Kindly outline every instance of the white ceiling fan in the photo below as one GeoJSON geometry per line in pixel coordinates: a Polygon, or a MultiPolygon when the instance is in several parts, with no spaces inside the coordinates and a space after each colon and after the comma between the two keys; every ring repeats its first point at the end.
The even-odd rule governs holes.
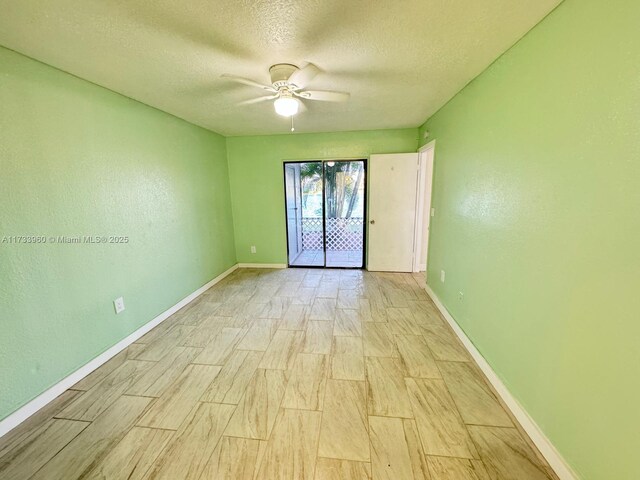
{"type": "Polygon", "coordinates": [[[260,88],[273,94],[240,102],[240,104],[251,104],[274,100],[274,106],[276,113],[286,117],[290,117],[298,113],[300,107],[304,108],[304,104],[301,100],[325,101],[334,102],[343,102],[349,99],[350,93],[332,91],[304,90],[307,85],[320,71],[315,65],[308,63],[303,69],[291,64],[277,64],[270,67],[269,71],[272,85],[264,85],[250,79],[224,73],[221,77],[243,84],[260,88]]]}

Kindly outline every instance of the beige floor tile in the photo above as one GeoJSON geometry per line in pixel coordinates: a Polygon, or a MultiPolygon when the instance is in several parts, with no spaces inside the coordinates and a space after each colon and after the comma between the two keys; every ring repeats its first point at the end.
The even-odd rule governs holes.
{"type": "Polygon", "coordinates": [[[403,419],[403,423],[405,438],[409,451],[409,455],[411,460],[413,473],[415,479],[427,480],[430,478],[428,466],[426,458],[415,420],[411,419],[403,419]]]}
{"type": "Polygon", "coordinates": [[[139,421],[137,426],[176,430],[180,427],[199,400],[220,371],[222,367],[206,365],[188,365],[177,379],[153,405],[139,421]]]}
{"type": "Polygon", "coordinates": [[[291,302],[289,298],[281,297],[273,297],[261,312],[258,316],[258,318],[263,318],[281,320],[284,314],[291,302]]]}
{"type": "Polygon", "coordinates": [[[429,466],[429,470],[433,478],[439,480],[490,480],[483,464],[480,460],[473,460],[453,458],[428,456],[427,461],[429,466]]]}
{"type": "Polygon", "coordinates": [[[392,333],[396,334],[413,335],[421,335],[422,333],[421,329],[409,308],[387,308],[387,312],[388,324],[392,333]]]}
{"type": "Polygon", "coordinates": [[[544,479],[553,474],[543,458],[522,437],[460,342],[422,288],[423,275],[328,269],[239,269],[99,368],[0,440],[0,477],[47,479],[108,479],[149,480],[153,478],[242,480],[272,478],[360,479],[387,478],[485,480],[544,479]],[[94,419],[92,423],[60,417],[68,415],[94,419]]]}
{"type": "Polygon", "coordinates": [[[200,403],[192,411],[176,434],[168,447],[162,454],[151,468],[149,478],[156,480],[198,480],[218,443],[235,409],[234,405],[228,405],[208,403],[200,403]]]}
{"type": "Polygon", "coordinates": [[[250,327],[245,335],[239,343],[237,344],[236,349],[241,350],[245,350],[260,351],[265,352],[276,330],[276,320],[270,319],[266,321],[272,324],[267,326],[258,325],[254,325],[250,327]]]}
{"type": "Polygon", "coordinates": [[[358,305],[357,309],[359,313],[360,319],[364,322],[372,322],[374,321],[371,309],[370,300],[367,298],[358,298],[358,305]]]}
{"type": "Polygon", "coordinates": [[[166,334],[170,330],[179,324],[180,315],[182,311],[187,309],[191,305],[188,305],[165,320],[144,335],[135,342],[137,344],[149,344],[154,342],[158,340],[166,334]]]}
{"type": "Polygon", "coordinates": [[[316,290],[316,298],[326,298],[337,299],[338,292],[338,288],[339,284],[337,280],[335,281],[328,281],[323,279],[318,286],[316,290]]]}
{"type": "Polygon", "coordinates": [[[139,376],[125,393],[128,395],[137,395],[142,396],[157,397],[161,396],[164,392],[179,376],[182,372],[202,350],[198,348],[184,347],[172,347],[168,353],[159,361],[154,363],[145,371],[139,376]]]}
{"type": "Polygon", "coordinates": [[[204,296],[200,296],[201,301],[195,307],[178,318],[178,323],[185,325],[198,326],[206,319],[215,315],[215,313],[222,304],[222,302],[218,302],[208,301],[204,296]]]}
{"type": "MultiPolygon", "coordinates": [[[[339,290],[358,290],[362,285],[361,276],[347,276],[346,274],[340,276],[339,281],[339,290]]],[[[343,272],[347,272],[346,270],[343,272]]]]}
{"type": "Polygon", "coordinates": [[[337,308],[346,309],[359,309],[359,300],[360,296],[357,290],[353,289],[354,290],[339,289],[337,299],[337,308]]]}
{"type": "Polygon", "coordinates": [[[295,297],[297,292],[301,285],[301,281],[285,281],[276,292],[275,297],[295,297]]]}
{"type": "Polygon", "coordinates": [[[304,305],[292,304],[288,308],[278,326],[279,329],[286,330],[305,330],[307,323],[307,313],[308,307],[304,305]]]}
{"type": "Polygon", "coordinates": [[[511,427],[514,426],[509,417],[473,365],[469,363],[457,362],[439,362],[439,366],[448,389],[452,396],[465,423],[469,424],[511,427]]]}
{"type": "MultiPolygon", "coordinates": [[[[33,438],[34,431],[41,429],[43,425],[50,420],[63,409],[82,395],[82,392],[71,390],[67,390],[51,402],[35,413],[19,425],[1,437],[0,438],[0,459],[19,446],[31,442],[30,438],[33,438]]],[[[113,371],[110,368],[109,372],[113,371]]]]}
{"type": "Polygon", "coordinates": [[[146,344],[142,351],[136,355],[135,360],[151,361],[158,361],[173,347],[181,344],[190,334],[196,330],[197,327],[178,324],[152,343],[146,344]]]}
{"type": "Polygon", "coordinates": [[[85,422],[61,419],[50,419],[36,428],[21,442],[14,444],[13,448],[5,452],[0,458],[0,478],[7,479],[27,479],[50,460],[90,424],[85,422]]]}
{"type": "MultiPolygon", "coordinates": [[[[145,345],[139,343],[135,343],[130,345],[74,385],[71,389],[86,391],[91,389],[127,360],[135,358],[145,347],[145,345]]],[[[147,335],[155,330],[150,331],[147,335]]],[[[167,327],[171,326],[167,323],[167,327]]]]}
{"type": "Polygon", "coordinates": [[[322,410],[323,401],[328,369],[328,359],[326,355],[308,354],[301,353],[297,355],[291,374],[289,377],[282,404],[283,408],[310,410],[322,410]]]}
{"type": "Polygon", "coordinates": [[[260,368],[271,369],[289,370],[293,367],[293,363],[296,355],[299,351],[304,337],[304,333],[299,331],[277,330],[263,356],[260,366],[260,368]]]}
{"type": "Polygon", "coordinates": [[[398,352],[409,377],[420,378],[441,378],[441,374],[424,338],[419,335],[396,335],[395,340],[398,352]]]}
{"type": "Polygon", "coordinates": [[[315,288],[319,286],[322,278],[322,275],[313,275],[307,274],[302,282],[302,287],[313,288],[315,288]]]}
{"type": "Polygon", "coordinates": [[[301,286],[298,290],[295,297],[291,297],[291,305],[298,305],[311,306],[316,295],[316,288],[311,287],[301,286]]]}
{"type": "Polygon", "coordinates": [[[453,401],[448,392],[443,380],[406,379],[406,382],[412,405],[418,430],[426,455],[447,456],[466,458],[478,458],[477,453],[453,401]]]}
{"type": "Polygon", "coordinates": [[[370,357],[366,357],[366,374],[368,389],[368,411],[369,415],[412,418],[413,414],[404,380],[405,373],[402,364],[399,359],[392,358],[370,357]]]}
{"type": "Polygon", "coordinates": [[[254,325],[255,320],[255,316],[250,316],[243,312],[243,313],[231,317],[227,317],[227,322],[225,327],[232,328],[237,328],[244,329],[246,332],[250,326],[254,325]]]}
{"type": "Polygon", "coordinates": [[[330,378],[345,380],[365,380],[365,371],[362,339],[359,337],[349,337],[335,336],[333,339],[332,353],[330,357],[330,378]]]}
{"type": "Polygon", "coordinates": [[[327,380],[320,436],[318,455],[324,457],[365,462],[369,462],[370,458],[367,414],[366,413],[366,395],[364,382],[337,380],[327,380]]]}
{"type": "Polygon", "coordinates": [[[280,284],[259,284],[256,289],[249,302],[255,304],[267,304],[273,298],[280,287],[280,284]]]}
{"type": "Polygon", "coordinates": [[[84,475],[91,466],[97,464],[109,451],[115,447],[153,400],[149,398],[128,396],[123,396],[118,399],[105,411],[34,475],[31,479],[42,480],[50,480],[54,479],[75,480],[84,475]]]}
{"type": "Polygon", "coordinates": [[[226,361],[236,346],[241,340],[246,332],[246,329],[238,328],[229,328],[225,327],[205,346],[203,350],[196,358],[194,362],[199,364],[218,365],[224,365],[226,361]]]}
{"type": "Polygon", "coordinates": [[[230,326],[230,317],[211,316],[202,320],[194,330],[190,334],[186,336],[181,345],[188,347],[203,348],[217,335],[221,332],[222,328],[230,326]]]}
{"type": "Polygon", "coordinates": [[[391,332],[389,326],[385,323],[377,322],[371,323],[367,322],[363,324],[363,332],[364,352],[365,356],[388,357],[398,357],[398,353],[396,348],[394,335],[391,332]]]}
{"type": "Polygon", "coordinates": [[[278,416],[271,436],[267,443],[258,472],[257,478],[262,479],[297,480],[313,480],[316,460],[319,428],[320,428],[321,413],[317,411],[310,411],[283,409],[278,416]]]}
{"type": "Polygon", "coordinates": [[[174,435],[174,431],[147,428],[133,427],[125,436],[100,462],[84,479],[89,480],[141,480],[153,464],[174,435]]]}
{"type": "Polygon", "coordinates": [[[287,381],[286,372],[279,370],[272,370],[258,369],[252,378],[224,434],[230,436],[266,440],[271,432],[283,397],[287,381]]]}
{"type": "Polygon", "coordinates": [[[336,310],[336,315],[334,325],[334,335],[339,336],[362,336],[362,323],[358,311],[354,309],[339,309],[336,310]]]}
{"type": "Polygon", "coordinates": [[[202,480],[254,480],[254,476],[260,443],[260,440],[249,439],[223,436],[214,451],[206,466],[201,477],[202,480]]]}
{"type": "Polygon", "coordinates": [[[304,353],[329,354],[331,350],[333,331],[334,326],[333,322],[321,321],[309,321],[305,332],[301,351],[304,353]]]}
{"type": "Polygon", "coordinates": [[[386,287],[382,287],[380,290],[382,295],[383,301],[387,307],[406,308],[408,307],[408,303],[407,298],[402,288],[386,287]]]}
{"type": "Polygon", "coordinates": [[[414,467],[402,419],[385,417],[369,416],[369,427],[371,442],[371,455],[372,477],[377,480],[429,480],[426,463],[422,470],[418,469],[417,473],[421,476],[415,476],[414,467]]]}
{"type": "Polygon", "coordinates": [[[56,417],[76,420],[91,421],[95,420],[98,415],[104,411],[125,392],[151,367],[156,364],[150,362],[131,360],[126,360],[124,363],[114,370],[106,377],[95,386],[71,403],[63,410],[56,415],[56,417]]]}
{"type": "Polygon", "coordinates": [[[332,340],[333,341],[332,345],[331,354],[336,355],[344,354],[362,356],[364,355],[363,341],[361,337],[351,336],[334,336],[332,340]]]}
{"type": "Polygon", "coordinates": [[[431,301],[428,300],[424,301],[408,301],[408,307],[411,311],[419,325],[444,325],[444,322],[437,309],[431,301]]]}
{"type": "Polygon", "coordinates": [[[325,458],[318,458],[316,466],[315,480],[371,480],[371,467],[370,463],[350,461],[346,460],[325,458]]]}
{"type": "Polygon", "coordinates": [[[367,297],[368,298],[372,321],[377,322],[387,322],[387,317],[386,306],[382,297],[378,289],[375,294],[368,294],[367,297]]]}
{"type": "Polygon", "coordinates": [[[309,314],[309,320],[324,321],[333,321],[335,317],[336,303],[336,299],[332,298],[324,298],[316,297],[311,307],[309,314]]]}
{"type": "Polygon", "coordinates": [[[522,438],[515,428],[469,426],[469,431],[474,441],[477,446],[490,478],[509,480],[545,480],[549,479],[544,467],[531,449],[522,438]]]}
{"type": "Polygon", "coordinates": [[[442,325],[430,325],[421,327],[423,334],[432,353],[436,360],[453,361],[469,361],[470,357],[462,345],[448,326],[442,325]]]}
{"type": "Polygon", "coordinates": [[[236,294],[228,300],[224,301],[216,311],[216,315],[221,316],[232,317],[241,315],[245,307],[251,296],[247,297],[236,294]]]}
{"type": "Polygon", "coordinates": [[[263,356],[263,352],[235,350],[231,355],[226,363],[202,396],[201,400],[206,402],[219,403],[238,404],[257,368],[263,356]]]}

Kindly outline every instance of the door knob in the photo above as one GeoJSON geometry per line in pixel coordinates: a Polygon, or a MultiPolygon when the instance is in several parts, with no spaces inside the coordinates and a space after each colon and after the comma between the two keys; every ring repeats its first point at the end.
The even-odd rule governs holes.
{"type": "Polygon", "coordinates": [[[375,220],[370,220],[370,224],[373,224],[371,225],[375,224],[375,220]]]}

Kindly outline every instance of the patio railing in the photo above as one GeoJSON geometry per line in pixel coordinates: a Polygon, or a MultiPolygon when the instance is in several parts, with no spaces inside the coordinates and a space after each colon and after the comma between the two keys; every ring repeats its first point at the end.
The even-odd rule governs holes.
{"type": "MultiPolygon", "coordinates": [[[[361,217],[353,217],[349,218],[330,218],[326,219],[326,238],[328,251],[359,250],[363,249],[363,231],[364,219],[361,217]]],[[[303,250],[322,250],[323,246],[322,230],[323,224],[323,219],[314,217],[302,218],[302,228],[303,250]]]]}

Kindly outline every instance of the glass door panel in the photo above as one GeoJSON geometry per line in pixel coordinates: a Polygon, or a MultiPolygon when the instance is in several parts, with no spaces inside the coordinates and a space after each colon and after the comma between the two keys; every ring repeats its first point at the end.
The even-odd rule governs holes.
{"type": "Polygon", "coordinates": [[[355,161],[324,161],[325,217],[325,263],[326,267],[362,268],[364,261],[364,231],[365,177],[365,165],[363,160],[355,161]]]}
{"type": "Polygon", "coordinates": [[[284,164],[287,231],[288,260],[289,266],[321,267],[325,265],[324,256],[323,207],[323,193],[322,162],[288,162],[284,164]]]}

